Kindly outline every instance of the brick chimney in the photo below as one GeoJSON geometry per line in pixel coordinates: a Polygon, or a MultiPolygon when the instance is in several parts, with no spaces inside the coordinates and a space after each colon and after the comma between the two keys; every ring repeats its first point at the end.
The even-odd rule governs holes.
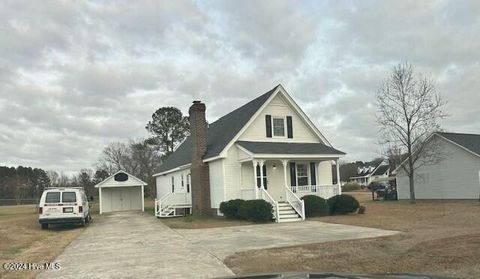
{"type": "Polygon", "coordinates": [[[210,198],[209,169],[208,165],[202,161],[207,149],[207,140],[208,136],[207,131],[207,124],[205,114],[206,106],[200,101],[194,101],[189,110],[190,133],[192,148],[191,179],[192,207],[192,214],[196,216],[211,216],[212,212],[210,198]]]}

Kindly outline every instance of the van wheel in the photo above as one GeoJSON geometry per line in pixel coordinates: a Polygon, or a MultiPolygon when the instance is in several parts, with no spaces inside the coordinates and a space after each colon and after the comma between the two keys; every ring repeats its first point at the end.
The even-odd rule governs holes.
{"type": "Polygon", "coordinates": [[[48,229],[48,224],[46,223],[42,223],[41,226],[42,229],[48,229]]]}

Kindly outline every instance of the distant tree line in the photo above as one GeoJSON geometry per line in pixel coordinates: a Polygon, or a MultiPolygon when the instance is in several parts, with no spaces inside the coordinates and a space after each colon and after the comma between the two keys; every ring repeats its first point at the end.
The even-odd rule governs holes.
{"type": "Polygon", "coordinates": [[[188,117],[183,115],[179,109],[172,107],[161,107],[152,114],[152,120],[148,121],[145,128],[150,134],[149,138],[143,139],[129,140],[125,142],[110,142],[103,150],[94,167],[81,169],[77,174],[69,175],[52,170],[19,166],[15,167],[0,166],[0,199],[12,200],[18,204],[23,200],[38,200],[46,187],[83,187],[89,197],[98,197],[98,192],[94,186],[119,170],[123,170],[139,178],[148,184],[145,190],[145,195],[153,197],[156,195],[154,174],[158,172],[163,160],[169,156],[188,134],[189,128],[188,117]]]}

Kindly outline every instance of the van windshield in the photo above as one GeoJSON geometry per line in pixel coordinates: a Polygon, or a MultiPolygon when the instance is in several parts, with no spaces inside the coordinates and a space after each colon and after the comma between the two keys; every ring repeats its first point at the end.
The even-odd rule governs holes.
{"type": "Polygon", "coordinates": [[[63,192],[62,197],[62,202],[76,202],[76,196],[75,192],[63,192]]]}
{"type": "Polygon", "coordinates": [[[60,201],[60,193],[58,192],[48,192],[46,195],[45,203],[59,203],[60,201]]]}

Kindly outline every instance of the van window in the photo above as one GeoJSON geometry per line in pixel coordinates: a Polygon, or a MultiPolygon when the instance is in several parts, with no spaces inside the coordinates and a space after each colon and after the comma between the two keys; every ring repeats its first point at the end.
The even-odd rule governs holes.
{"type": "Polygon", "coordinates": [[[60,192],[48,192],[46,195],[45,203],[60,203],[60,192]]]}
{"type": "Polygon", "coordinates": [[[66,203],[67,202],[76,202],[76,193],[74,192],[63,192],[62,197],[62,202],[66,203]]]}

